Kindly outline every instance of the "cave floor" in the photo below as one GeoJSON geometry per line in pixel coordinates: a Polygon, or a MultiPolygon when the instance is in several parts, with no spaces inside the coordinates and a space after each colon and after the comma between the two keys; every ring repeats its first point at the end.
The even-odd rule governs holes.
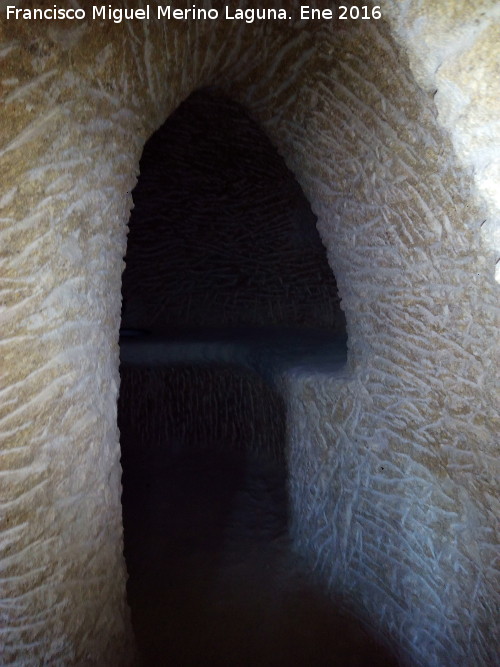
{"type": "Polygon", "coordinates": [[[245,455],[198,454],[170,460],[155,456],[153,462],[139,459],[124,462],[124,484],[123,503],[125,534],[125,554],[129,573],[128,598],[132,613],[132,621],[143,665],[202,666],[263,666],[324,665],[386,667],[398,664],[355,621],[337,612],[330,601],[308,578],[298,556],[291,551],[287,531],[286,475],[271,463],[245,459],[245,455]]]}

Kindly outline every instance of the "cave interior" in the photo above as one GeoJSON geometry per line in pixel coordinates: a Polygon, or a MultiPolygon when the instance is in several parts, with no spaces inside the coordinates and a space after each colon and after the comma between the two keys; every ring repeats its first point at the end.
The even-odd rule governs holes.
{"type": "Polygon", "coordinates": [[[74,21],[0,16],[2,79],[0,231],[1,327],[0,662],[10,665],[131,665],[138,647],[146,664],[391,664],[392,653],[404,667],[488,667],[499,664],[498,328],[500,187],[498,1],[386,0],[369,17],[307,20],[290,0],[286,20],[91,20],[74,21]]]}
{"type": "Polygon", "coordinates": [[[330,373],[343,373],[347,352],[346,324],[336,284],[309,203],[281,156],[244,108],[215,89],[202,89],[191,94],[146,143],[134,192],[122,286],[121,379],[118,420],[121,435],[125,555],[129,576],[127,591],[139,650],[149,664],[164,664],[175,657],[176,664],[330,665],[334,653],[347,664],[390,665],[392,660],[386,649],[360,624],[322,591],[293,547],[288,532],[286,407],[283,398],[287,373],[311,367],[330,373]]]}

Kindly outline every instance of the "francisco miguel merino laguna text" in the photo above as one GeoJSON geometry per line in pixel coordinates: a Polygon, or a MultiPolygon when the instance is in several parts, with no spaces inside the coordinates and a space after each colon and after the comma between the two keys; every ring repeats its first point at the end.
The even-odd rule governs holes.
{"type": "MultiPolygon", "coordinates": [[[[114,8],[110,5],[92,6],[92,11],[89,17],[93,19],[110,20],[116,23],[120,23],[124,20],[147,20],[151,18],[182,20],[215,20],[221,18],[228,20],[238,20],[252,23],[256,20],[285,20],[294,18],[283,9],[252,8],[246,9],[234,9],[226,5],[223,12],[213,8],[209,9],[197,8],[196,5],[183,9],[170,6],[154,6],[151,11],[149,4],[139,9],[127,8],[114,8]]],[[[88,12],[82,8],[62,8],[55,5],[42,9],[23,9],[10,4],[6,8],[6,19],[34,20],[85,20],[88,12]]],[[[327,9],[321,10],[306,6],[300,6],[300,19],[336,19],[336,9],[327,9]]],[[[361,18],[380,18],[377,16],[367,16],[361,18]]],[[[348,18],[340,14],[337,18],[348,18]]],[[[337,9],[347,10],[346,6],[337,9]]]]}

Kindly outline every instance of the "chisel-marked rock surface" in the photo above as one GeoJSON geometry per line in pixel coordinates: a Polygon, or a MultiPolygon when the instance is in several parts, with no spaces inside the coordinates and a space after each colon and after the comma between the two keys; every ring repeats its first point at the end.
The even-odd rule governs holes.
{"type": "MultiPolygon", "coordinates": [[[[18,667],[126,665],[134,656],[125,589],[119,432],[117,426],[121,284],[132,196],[145,143],[192,92],[211,87],[245,108],[287,163],[310,204],[340,296],[348,337],[347,367],[343,374],[312,368],[288,373],[282,393],[286,453],[291,539],[326,590],[349,601],[394,648],[405,667],[488,667],[499,664],[499,507],[498,283],[500,146],[498,0],[380,0],[381,18],[301,20],[296,0],[282,0],[290,16],[286,21],[186,20],[7,20],[4,1],[0,2],[0,332],[0,662],[18,667]]],[[[198,247],[207,225],[182,241],[198,247]]],[[[242,287],[250,290],[254,276],[242,271],[242,287]]],[[[286,300],[267,308],[270,314],[289,307],[286,300]]],[[[234,300],[250,307],[249,290],[234,300]]],[[[322,309],[315,308],[301,320],[307,324],[322,309]]]]}

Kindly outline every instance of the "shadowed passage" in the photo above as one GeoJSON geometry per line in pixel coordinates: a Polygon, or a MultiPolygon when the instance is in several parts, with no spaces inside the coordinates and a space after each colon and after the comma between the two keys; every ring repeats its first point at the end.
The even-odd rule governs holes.
{"type": "Polygon", "coordinates": [[[211,90],[194,93],[147,143],[141,163],[141,174],[135,191],[123,285],[119,423],[122,453],[125,554],[129,576],[127,591],[135,635],[145,665],[259,665],[390,665],[395,663],[357,622],[339,613],[331,600],[314,584],[306,566],[293,551],[288,532],[287,442],[284,392],[288,373],[341,373],[346,361],[345,323],[334,277],[315,226],[316,221],[302,192],[274,147],[241,107],[211,90]]]}

